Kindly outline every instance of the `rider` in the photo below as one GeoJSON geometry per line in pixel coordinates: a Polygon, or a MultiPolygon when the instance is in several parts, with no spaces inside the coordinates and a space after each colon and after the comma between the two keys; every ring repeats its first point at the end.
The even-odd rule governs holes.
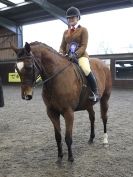
{"type": "Polygon", "coordinates": [[[74,7],[67,8],[66,15],[68,23],[68,30],[65,30],[64,34],[63,35],[62,41],[59,52],[60,54],[65,55],[69,54],[70,46],[71,43],[73,42],[77,43],[78,46],[75,52],[69,56],[72,60],[75,60],[75,56],[78,60],[78,63],[79,65],[82,69],[85,75],[87,80],[87,84],[90,86],[93,93],[93,96],[89,96],[89,99],[93,101],[97,101],[100,99],[97,86],[96,80],[92,72],[91,71],[90,64],[88,59],[88,55],[86,51],[87,46],[88,42],[88,32],[86,28],[81,26],[79,23],[80,17],[80,12],[78,8],[74,7]]]}

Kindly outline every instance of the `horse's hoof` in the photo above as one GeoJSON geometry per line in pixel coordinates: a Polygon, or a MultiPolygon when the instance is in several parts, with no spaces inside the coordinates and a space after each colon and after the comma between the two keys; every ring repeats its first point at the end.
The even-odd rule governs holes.
{"type": "Polygon", "coordinates": [[[74,158],[73,157],[74,156],[70,157],[69,156],[68,161],[72,163],[73,161],[74,163],[74,158]]]}
{"type": "Polygon", "coordinates": [[[93,139],[89,139],[88,144],[93,144],[93,139]]]}
{"type": "Polygon", "coordinates": [[[61,164],[62,162],[62,157],[58,157],[57,161],[56,162],[57,164],[61,164]]]}

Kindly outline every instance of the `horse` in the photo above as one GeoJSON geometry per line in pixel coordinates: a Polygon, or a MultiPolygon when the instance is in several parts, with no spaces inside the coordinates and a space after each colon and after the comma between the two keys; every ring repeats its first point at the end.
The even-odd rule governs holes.
{"type": "MultiPolygon", "coordinates": [[[[27,42],[23,48],[17,48],[13,46],[11,47],[16,53],[17,56],[16,67],[21,80],[21,91],[22,99],[28,100],[32,100],[33,90],[34,84],[39,72],[43,82],[42,95],[43,100],[46,106],[47,114],[50,119],[53,123],[58,152],[58,156],[57,161],[60,163],[63,157],[62,140],[60,122],[60,115],[64,116],[65,124],[65,140],[68,150],[68,161],[73,162],[74,160],[72,149],[72,135],[74,116],[74,111],[87,110],[88,112],[91,126],[89,143],[92,144],[95,136],[94,121],[95,123],[95,113],[93,107],[95,102],[89,100],[89,90],[86,85],[87,84],[84,75],[79,73],[77,66],[60,54],[55,50],[51,47],[43,43],[35,41],[36,42],[28,43],[27,42]]],[[[106,126],[108,117],[107,116],[108,106],[108,102],[110,97],[112,84],[111,78],[111,74],[109,69],[104,62],[99,59],[95,58],[89,58],[90,63],[92,71],[97,79],[97,83],[101,99],[100,100],[101,115],[103,123],[104,129],[104,135],[103,144],[108,146],[108,141],[107,128],[106,126]]]]}

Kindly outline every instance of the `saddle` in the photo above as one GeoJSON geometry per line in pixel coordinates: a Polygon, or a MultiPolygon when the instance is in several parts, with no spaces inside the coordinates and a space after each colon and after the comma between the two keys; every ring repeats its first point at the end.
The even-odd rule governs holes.
{"type": "Polygon", "coordinates": [[[84,102],[85,104],[86,100],[90,100],[88,99],[90,94],[91,96],[92,94],[91,88],[87,86],[87,81],[85,75],[80,66],[75,63],[72,63],[74,70],[76,74],[78,80],[81,86],[79,101],[78,105],[77,106],[76,111],[81,110],[82,110],[83,106],[84,108],[84,102]]]}

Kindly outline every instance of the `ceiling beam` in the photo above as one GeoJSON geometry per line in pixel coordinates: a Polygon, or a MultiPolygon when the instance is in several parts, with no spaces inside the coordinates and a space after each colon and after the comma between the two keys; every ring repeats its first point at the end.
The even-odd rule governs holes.
{"type": "Polygon", "coordinates": [[[33,0],[31,1],[37,4],[43,9],[51,14],[55,17],[59,19],[65,23],[66,24],[67,24],[67,20],[65,15],[65,11],[59,8],[46,0],[33,0]]]}
{"type": "Polygon", "coordinates": [[[7,19],[1,16],[0,17],[0,26],[4,27],[15,33],[19,32],[17,30],[17,26],[14,22],[7,19]]]}
{"type": "Polygon", "coordinates": [[[7,0],[0,0],[0,2],[8,6],[14,6],[16,4],[12,2],[7,0]]]}
{"type": "Polygon", "coordinates": [[[33,3],[34,2],[22,2],[24,3],[19,3],[9,7],[10,6],[2,8],[1,7],[0,12],[8,10],[15,9],[19,7],[20,7],[24,8],[25,6],[33,3]]]}

